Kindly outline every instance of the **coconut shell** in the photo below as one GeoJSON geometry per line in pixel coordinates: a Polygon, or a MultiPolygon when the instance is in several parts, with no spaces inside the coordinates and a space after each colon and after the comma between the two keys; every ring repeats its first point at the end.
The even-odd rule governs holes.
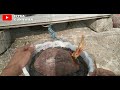
{"type": "Polygon", "coordinates": [[[79,70],[79,65],[76,65],[73,61],[72,57],[71,56],[71,52],[69,51],[67,51],[61,48],[50,48],[48,49],[47,49],[43,51],[40,54],[34,63],[34,66],[35,70],[43,75],[48,76],[62,76],[75,72],[79,70]]]}
{"type": "Polygon", "coordinates": [[[96,75],[97,76],[115,76],[115,75],[112,71],[101,68],[97,68],[96,75]]]}

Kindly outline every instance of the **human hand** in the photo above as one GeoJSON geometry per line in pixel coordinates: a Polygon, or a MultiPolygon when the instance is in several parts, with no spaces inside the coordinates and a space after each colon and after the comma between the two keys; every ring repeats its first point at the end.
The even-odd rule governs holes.
{"type": "Polygon", "coordinates": [[[32,45],[27,45],[23,47],[17,49],[15,53],[11,59],[10,63],[8,64],[12,65],[16,64],[21,68],[23,68],[28,62],[29,61],[34,50],[34,46],[32,45]]]}
{"type": "Polygon", "coordinates": [[[23,47],[17,49],[15,53],[6,67],[3,71],[1,75],[8,75],[6,76],[12,75],[16,75],[14,76],[19,75],[22,73],[22,68],[25,67],[26,63],[27,64],[31,57],[34,50],[34,46],[32,45],[27,45],[23,47]]]}

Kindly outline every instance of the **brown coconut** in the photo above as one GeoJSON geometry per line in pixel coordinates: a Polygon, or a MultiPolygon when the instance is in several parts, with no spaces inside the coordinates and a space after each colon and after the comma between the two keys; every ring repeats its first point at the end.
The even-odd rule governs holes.
{"type": "Polygon", "coordinates": [[[73,61],[72,57],[71,56],[71,51],[68,51],[64,49],[60,48],[51,48],[47,49],[43,51],[42,52],[38,57],[34,63],[34,66],[35,70],[43,75],[48,76],[62,76],[75,72],[79,70],[79,65],[76,65],[73,61]]]}
{"type": "Polygon", "coordinates": [[[97,68],[96,75],[97,76],[116,76],[115,73],[109,70],[108,70],[101,68],[97,68]]]}

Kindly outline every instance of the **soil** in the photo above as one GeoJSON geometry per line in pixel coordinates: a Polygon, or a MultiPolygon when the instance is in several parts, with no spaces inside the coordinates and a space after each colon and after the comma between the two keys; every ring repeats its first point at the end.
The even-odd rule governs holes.
{"type": "Polygon", "coordinates": [[[80,56],[77,58],[79,62],[78,61],[79,65],[76,65],[73,61],[72,56],[71,58],[71,53],[74,52],[69,49],[58,47],[60,48],[50,48],[45,50],[38,53],[34,56],[33,61],[30,66],[30,72],[31,76],[87,76],[88,72],[88,68],[86,63],[84,61],[82,57],[80,56]]]}

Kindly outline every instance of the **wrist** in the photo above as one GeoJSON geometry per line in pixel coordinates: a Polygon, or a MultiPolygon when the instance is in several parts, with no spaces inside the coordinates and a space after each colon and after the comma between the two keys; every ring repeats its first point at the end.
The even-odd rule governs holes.
{"type": "Polygon", "coordinates": [[[19,65],[15,64],[8,64],[3,71],[1,75],[2,76],[20,76],[18,75],[22,74],[22,70],[19,65]]]}

